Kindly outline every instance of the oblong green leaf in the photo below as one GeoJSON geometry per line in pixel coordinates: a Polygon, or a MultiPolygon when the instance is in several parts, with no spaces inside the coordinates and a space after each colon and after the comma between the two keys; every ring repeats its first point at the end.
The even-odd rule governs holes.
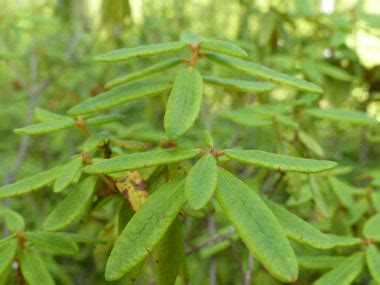
{"type": "Polygon", "coordinates": [[[274,84],[269,82],[249,81],[243,80],[229,79],[209,76],[203,76],[204,81],[208,83],[220,86],[244,92],[266,92],[274,89],[277,85],[274,84]]]}
{"type": "Polygon", "coordinates": [[[288,237],[300,243],[308,245],[315,248],[322,249],[326,249],[333,248],[335,245],[334,241],[328,236],[321,232],[317,229],[297,216],[287,210],[281,206],[272,202],[269,200],[265,200],[265,202],[269,208],[273,213],[283,228],[287,237],[288,237]]]}
{"type": "Polygon", "coordinates": [[[217,162],[214,156],[210,154],[211,155],[206,155],[199,159],[195,165],[191,168],[186,178],[185,183],[185,193],[188,201],[191,207],[196,210],[202,209],[209,201],[216,187],[217,181],[217,162]]]}
{"type": "Polygon", "coordinates": [[[78,253],[79,249],[76,243],[70,239],[58,233],[44,232],[40,231],[38,232],[25,232],[25,237],[26,241],[30,242],[41,249],[45,250],[57,255],[73,255],[78,253]]]}
{"type": "Polygon", "coordinates": [[[106,280],[116,280],[120,278],[145,258],[149,254],[164,235],[170,226],[185,202],[185,195],[183,191],[183,180],[176,179],[166,184],[152,194],[131,219],[119,237],[113,249],[107,262],[105,276],[106,280]]]}
{"type": "Polygon", "coordinates": [[[76,188],[71,190],[71,191],[67,196],[49,215],[46,219],[43,226],[45,230],[50,231],[56,231],[65,228],[74,223],[80,220],[86,211],[89,205],[92,201],[93,196],[95,189],[97,177],[88,177],[81,182],[76,188]]]}
{"type": "Polygon", "coordinates": [[[18,213],[10,209],[5,209],[3,213],[4,214],[5,222],[8,228],[11,232],[16,232],[19,230],[24,230],[25,226],[25,222],[23,217],[18,213]]]}
{"type": "Polygon", "coordinates": [[[365,238],[380,242],[380,213],[378,213],[368,219],[365,223],[363,229],[363,234],[365,238]]]}
{"type": "Polygon", "coordinates": [[[332,270],[325,274],[315,282],[312,284],[319,285],[330,285],[332,284],[347,285],[351,284],[360,273],[364,265],[364,256],[362,252],[359,252],[354,254],[347,258],[332,270]]]}
{"type": "Polygon", "coordinates": [[[306,133],[302,131],[298,131],[298,136],[300,140],[306,148],[307,148],[312,152],[320,157],[324,157],[324,151],[323,149],[317,141],[312,137],[306,133]]]}
{"type": "Polygon", "coordinates": [[[341,236],[332,234],[327,234],[330,238],[334,240],[335,245],[338,247],[346,247],[355,246],[361,244],[361,239],[356,237],[345,236],[341,236]]]}
{"type": "Polygon", "coordinates": [[[65,165],[65,166],[60,174],[57,178],[54,184],[54,192],[60,192],[66,188],[74,179],[76,175],[80,169],[81,168],[83,159],[82,156],[77,156],[77,157],[73,159],[65,165]]]}
{"type": "Polygon", "coordinates": [[[122,115],[114,114],[109,114],[105,115],[101,115],[93,117],[86,119],[86,124],[89,125],[100,125],[105,124],[123,119],[126,118],[122,115]]]}
{"type": "Polygon", "coordinates": [[[236,228],[242,240],[253,254],[274,277],[284,282],[292,282],[296,280],[298,275],[298,268],[296,258],[292,249],[279,223],[274,215],[255,191],[240,180],[224,169],[219,169],[218,185],[216,191],[216,196],[219,203],[225,213],[236,228]]]}
{"type": "Polygon", "coordinates": [[[356,110],[340,109],[335,108],[327,109],[315,108],[311,108],[304,111],[309,115],[317,118],[340,122],[346,122],[354,124],[369,125],[380,124],[380,122],[375,119],[368,116],[364,113],[356,110]]]}
{"type": "Polygon", "coordinates": [[[132,48],[127,48],[116,50],[97,56],[93,59],[96,61],[105,62],[114,62],[128,60],[134,58],[146,57],[150,56],[178,51],[186,47],[188,43],[180,42],[172,42],[170,43],[162,43],[146,45],[136,47],[132,48]]]}
{"type": "Polygon", "coordinates": [[[376,282],[380,283],[380,255],[375,245],[371,244],[366,249],[365,253],[367,266],[372,277],[376,282]]]}
{"type": "Polygon", "coordinates": [[[332,161],[322,160],[307,159],[298,157],[294,157],[285,155],[281,155],[257,150],[226,150],[225,155],[230,158],[238,161],[244,163],[267,168],[280,171],[290,172],[312,173],[326,171],[331,169],[335,167],[338,163],[332,161]]]}
{"type": "Polygon", "coordinates": [[[175,79],[174,85],[168,100],[164,120],[164,127],[169,139],[176,140],[190,130],[198,116],[201,106],[203,94],[203,80],[198,70],[192,67],[189,67],[181,70],[178,74],[175,79]]]}
{"type": "Polygon", "coordinates": [[[71,108],[68,112],[69,115],[76,116],[85,115],[102,111],[139,99],[144,97],[156,95],[160,93],[169,90],[172,84],[160,82],[138,81],[123,85],[89,99],[71,108]]]}
{"type": "Polygon", "coordinates": [[[4,245],[0,246],[0,277],[6,269],[12,262],[15,256],[17,247],[17,241],[14,240],[4,245]]]}
{"type": "Polygon", "coordinates": [[[200,42],[200,46],[201,50],[211,51],[228,55],[238,57],[247,57],[248,55],[246,51],[232,43],[220,40],[204,39],[203,38],[200,42]]]}
{"type": "Polygon", "coordinates": [[[156,73],[170,68],[176,66],[181,63],[181,60],[177,58],[173,58],[175,59],[170,59],[151,66],[137,71],[120,77],[114,79],[105,84],[107,85],[104,86],[108,89],[108,88],[112,88],[122,84],[130,82],[147,76],[156,73]]]}
{"type": "Polygon", "coordinates": [[[68,119],[57,120],[44,122],[27,126],[22,128],[15,129],[14,132],[18,134],[22,134],[35,135],[44,134],[58,131],[72,127],[75,125],[75,121],[70,118],[66,118],[68,119]]]}
{"type": "Polygon", "coordinates": [[[210,52],[206,54],[206,57],[211,60],[220,64],[239,70],[248,74],[252,76],[260,78],[266,80],[275,82],[281,84],[287,85],[298,89],[303,91],[317,93],[322,93],[323,91],[319,86],[310,82],[278,72],[267,67],[240,59],[228,56],[221,55],[210,52]]]}
{"type": "Polygon", "coordinates": [[[168,149],[159,150],[123,155],[86,166],[83,170],[84,172],[93,174],[96,173],[108,173],[117,172],[125,170],[133,170],[177,162],[190,159],[198,155],[199,151],[196,149],[188,150],[168,149]]]}
{"type": "Polygon", "coordinates": [[[54,181],[58,177],[62,170],[64,166],[58,166],[54,168],[47,171],[42,172],[33,176],[17,181],[17,182],[0,187],[0,199],[24,194],[38,189],[54,181]]]}
{"type": "Polygon", "coordinates": [[[46,266],[44,262],[37,253],[36,253],[27,249],[22,251],[20,259],[20,264],[22,275],[29,285],[54,285],[55,283],[46,266]]]}
{"type": "Polygon", "coordinates": [[[348,257],[342,256],[297,256],[297,259],[299,266],[304,268],[316,270],[320,270],[329,269],[333,268],[338,265],[346,259],[348,257]]]}
{"type": "Polygon", "coordinates": [[[34,113],[38,121],[43,122],[57,120],[65,120],[70,119],[69,117],[65,116],[50,112],[50,111],[37,107],[34,111],[34,113]]]}

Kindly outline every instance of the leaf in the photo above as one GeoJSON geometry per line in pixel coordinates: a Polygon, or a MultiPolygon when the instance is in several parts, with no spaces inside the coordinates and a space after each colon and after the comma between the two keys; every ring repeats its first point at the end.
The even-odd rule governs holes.
{"type": "Polygon", "coordinates": [[[346,71],[343,69],[339,68],[336,66],[326,62],[318,62],[316,66],[319,71],[325,75],[338,80],[349,82],[353,80],[352,76],[346,71]]]}
{"type": "Polygon", "coordinates": [[[164,127],[169,139],[176,140],[190,130],[198,116],[201,106],[203,94],[203,80],[198,70],[192,67],[189,67],[181,70],[178,74],[175,79],[172,91],[167,102],[164,120],[164,127]]]}
{"type": "Polygon", "coordinates": [[[269,200],[265,200],[266,204],[273,213],[277,219],[284,230],[286,235],[290,238],[300,243],[305,244],[318,249],[326,249],[333,248],[335,245],[334,241],[329,237],[302,219],[287,210],[281,206],[274,203],[269,200]]]}
{"type": "Polygon", "coordinates": [[[60,192],[66,188],[74,179],[77,174],[80,170],[82,166],[83,159],[82,156],[77,156],[65,165],[62,171],[55,181],[54,186],[53,188],[56,193],[60,192]]]}
{"type": "Polygon", "coordinates": [[[148,193],[146,187],[146,185],[139,172],[135,170],[136,171],[128,171],[123,174],[121,178],[119,178],[115,183],[117,188],[128,200],[133,210],[136,211],[141,207],[148,197],[148,193]]]}
{"type": "Polygon", "coordinates": [[[206,205],[210,200],[213,193],[216,187],[217,181],[217,162],[215,158],[212,154],[208,154],[199,159],[195,165],[191,168],[186,178],[185,183],[185,191],[186,197],[191,207],[196,210],[199,210],[206,206],[206,205]]]}
{"type": "Polygon", "coordinates": [[[13,241],[6,244],[2,246],[0,246],[0,277],[6,269],[12,262],[16,254],[17,246],[17,241],[13,240],[13,241]]]}
{"type": "Polygon", "coordinates": [[[128,84],[123,85],[89,99],[75,106],[68,110],[68,114],[74,116],[78,116],[90,114],[110,109],[111,108],[131,102],[144,97],[156,95],[162,92],[168,91],[171,87],[171,84],[160,82],[138,81],[136,82],[132,82],[128,84]]]}
{"type": "Polygon", "coordinates": [[[298,256],[297,259],[299,266],[304,268],[318,270],[322,270],[329,269],[333,268],[338,265],[342,262],[348,258],[344,256],[298,256]]]}
{"type": "Polygon", "coordinates": [[[64,236],[59,233],[55,233],[38,231],[36,232],[25,232],[25,239],[33,244],[39,248],[50,252],[56,255],[73,255],[78,253],[79,249],[76,243],[69,238],[64,236]]]}
{"type": "Polygon", "coordinates": [[[300,140],[304,145],[305,147],[315,154],[320,157],[324,157],[325,156],[323,148],[320,145],[314,138],[310,136],[306,133],[302,131],[298,131],[298,136],[300,140]]]}
{"type": "Polygon", "coordinates": [[[332,161],[308,159],[276,154],[262,151],[258,150],[226,150],[225,155],[230,158],[239,161],[239,162],[267,168],[280,171],[289,172],[294,172],[309,173],[320,172],[332,169],[338,164],[332,161]]]}
{"type": "Polygon", "coordinates": [[[369,218],[365,223],[363,229],[363,234],[365,238],[374,240],[375,241],[380,242],[380,213],[378,213],[369,218]]]}
{"type": "Polygon", "coordinates": [[[54,181],[59,175],[62,172],[63,166],[58,166],[54,168],[47,171],[41,172],[33,176],[17,181],[17,182],[0,187],[0,199],[24,194],[40,188],[54,181]]]}
{"type": "Polygon", "coordinates": [[[236,228],[242,240],[254,255],[272,275],[281,281],[286,282],[292,282],[296,280],[298,275],[298,268],[295,255],[279,223],[274,215],[261,199],[256,192],[240,180],[224,169],[219,169],[218,185],[216,192],[216,197],[221,207],[236,228]]]}
{"type": "Polygon", "coordinates": [[[25,222],[23,217],[18,213],[10,209],[5,209],[3,213],[4,214],[5,222],[8,228],[11,232],[16,232],[19,230],[24,230],[25,226],[25,222]]]}
{"type": "Polygon", "coordinates": [[[20,259],[20,264],[22,275],[29,285],[54,285],[55,283],[48,270],[44,262],[39,255],[32,251],[26,249],[22,251],[20,259]]]}
{"type": "Polygon", "coordinates": [[[365,113],[354,110],[340,109],[334,108],[328,109],[312,108],[305,111],[308,115],[318,118],[323,119],[327,119],[332,121],[352,123],[352,124],[369,125],[380,124],[377,120],[366,115],[365,113]]]}
{"type": "Polygon", "coordinates": [[[218,114],[221,118],[231,121],[237,124],[249,127],[259,127],[270,126],[274,123],[272,119],[264,118],[260,115],[259,114],[249,113],[242,110],[232,110],[230,111],[225,111],[218,114]]]}
{"type": "Polygon", "coordinates": [[[173,58],[175,59],[170,59],[151,66],[134,72],[117,78],[110,81],[104,86],[107,88],[112,88],[122,84],[136,80],[158,72],[166,70],[172,67],[176,66],[181,63],[181,60],[177,58],[173,58]]]}
{"type": "Polygon", "coordinates": [[[327,234],[330,238],[334,240],[336,246],[339,247],[346,247],[355,246],[361,244],[361,239],[356,237],[345,236],[341,236],[332,234],[327,234]]]}
{"type": "Polygon", "coordinates": [[[122,115],[114,114],[109,114],[107,115],[103,115],[97,116],[87,119],[86,120],[86,124],[89,125],[101,125],[124,119],[126,118],[122,115]]]}
{"type": "Polygon", "coordinates": [[[39,135],[57,131],[58,131],[72,127],[75,125],[75,121],[70,118],[67,119],[63,120],[64,119],[60,120],[49,121],[41,123],[31,125],[21,128],[16,129],[13,131],[17,134],[39,135]]]}
{"type": "Polygon", "coordinates": [[[200,46],[201,50],[211,51],[236,57],[247,57],[248,55],[246,51],[239,47],[229,42],[223,41],[221,40],[203,39],[200,42],[200,46]]]}
{"type": "Polygon", "coordinates": [[[380,255],[375,245],[372,244],[367,247],[365,252],[366,262],[370,273],[372,277],[376,282],[380,283],[380,255]]]}
{"type": "Polygon", "coordinates": [[[277,85],[268,82],[250,81],[231,79],[222,78],[209,76],[204,76],[203,78],[205,82],[216,85],[221,86],[235,90],[243,92],[266,92],[276,88],[277,85]]]}
{"type": "Polygon", "coordinates": [[[347,285],[351,284],[359,274],[361,272],[364,265],[364,257],[362,251],[354,254],[347,258],[332,270],[325,274],[315,282],[312,284],[319,285],[330,285],[332,284],[347,285]]]}
{"type": "Polygon", "coordinates": [[[50,111],[37,107],[34,111],[34,113],[38,121],[43,122],[58,120],[66,120],[70,119],[69,117],[65,116],[50,112],[50,111]]]}
{"type": "Polygon", "coordinates": [[[117,240],[115,245],[107,262],[105,276],[106,280],[110,281],[119,279],[145,258],[153,249],[165,234],[185,202],[185,196],[183,190],[183,180],[173,180],[163,186],[151,195],[149,198],[131,219],[117,240]]]}
{"type": "Polygon", "coordinates": [[[154,260],[156,265],[156,285],[173,285],[180,271],[183,261],[184,263],[185,258],[184,239],[182,231],[178,223],[178,221],[174,221],[167,231],[162,239],[157,246],[155,250],[154,256],[154,260]]]}
{"type": "Polygon", "coordinates": [[[145,57],[162,54],[174,52],[181,50],[187,47],[187,43],[181,42],[174,42],[170,43],[163,43],[147,45],[140,46],[132,48],[127,48],[116,50],[97,56],[93,59],[96,61],[105,62],[113,62],[129,60],[129,59],[145,57]]]}
{"type": "Polygon", "coordinates": [[[350,209],[354,204],[354,199],[352,195],[348,190],[348,187],[346,187],[346,183],[342,182],[342,181],[335,177],[328,177],[328,181],[332,189],[337,197],[339,201],[346,209],[350,209]]]}
{"type": "Polygon", "coordinates": [[[199,150],[195,149],[189,150],[167,149],[159,150],[145,152],[128,154],[105,160],[104,161],[87,166],[83,169],[84,172],[92,174],[97,173],[107,173],[118,172],[126,170],[135,170],[159,165],[172,163],[190,159],[199,154],[199,150]]]}
{"type": "Polygon", "coordinates": [[[53,210],[46,219],[43,228],[48,231],[55,231],[60,230],[67,227],[72,224],[80,220],[82,216],[83,216],[92,200],[95,189],[97,177],[87,177],[78,185],[76,189],[72,189],[63,201],[57,206],[53,210]]]}
{"type": "Polygon", "coordinates": [[[314,84],[304,80],[281,73],[261,65],[253,63],[240,59],[227,56],[219,55],[211,52],[206,54],[206,57],[211,60],[218,63],[238,70],[246,73],[252,76],[266,80],[290,86],[299,89],[303,91],[317,93],[322,93],[323,91],[320,87],[314,84]]]}

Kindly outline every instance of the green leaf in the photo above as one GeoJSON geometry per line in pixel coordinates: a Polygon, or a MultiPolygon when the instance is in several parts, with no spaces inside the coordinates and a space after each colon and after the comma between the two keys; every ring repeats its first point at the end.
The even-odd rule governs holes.
{"type": "Polygon", "coordinates": [[[266,80],[290,86],[299,89],[303,91],[317,93],[322,93],[323,91],[320,87],[314,84],[304,80],[281,73],[261,65],[253,63],[240,59],[227,56],[219,55],[211,52],[206,54],[207,58],[213,61],[238,70],[246,73],[252,76],[266,80]]]}
{"type": "Polygon", "coordinates": [[[34,111],[34,113],[38,121],[43,122],[59,120],[66,120],[70,119],[69,117],[65,116],[50,112],[50,111],[37,107],[34,111]]]}
{"type": "Polygon", "coordinates": [[[339,201],[346,209],[350,209],[354,204],[354,199],[352,195],[348,190],[348,187],[346,187],[346,183],[342,182],[342,181],[335,177],[328,177],[328,181],[332,189],[337,197],[339,201]]]}
{"type": "Polygon", "coordinates": [[[306,133],[302,131],[298,131],[298,136],[300,140],[304,145],[305,147],[315,154],[320,157],[324,157],[325,156],[323,148],[320,145],[314,138],[310,136],[306,133]]]}
{"type": "Polygon", "coordinates": [[[12,262],[15,256],[17,247],[17,241],[13,240],[13,241],[6,244],[0,247],[0,277],[6,269],[12,262]]]}
{"type": "Polygon", "coordinates": [[[175,59],[170,59],[162,62],[143,69],[137,71],[117,78],[110,81],[104,86],[107,88],[112,88],[116,86],[136,80],[158,72],[166,70],[172,67],[176,66],[181,63],[181,60],[177,58],[173,58],[175,59]]]}
{"type": "Polygon", "coordinates": [[[164,120],[164,127],[169,139],[176,140],[190,130],[198,116],[201,106],[203,94],[203,80],[198,70],[192,67],[189,67],[181,70],[178,74],[175,79],[174,85],[168,100],[164,120]]]}
{"type": "Polygon", "coordinates": [[[332,169],[338,164],[332,161],[308,159],[276,154],[262,151],[258,150],[226,150],[225,155],[230,158],[239,161],[239,162],[267,168],[280,171],[289,172],[294,172],[309,173],[320,172],[332,169]]]}
{"type": "Polygon", "coordinates": [[[92,201],[95,189],[97,177],[88,177],[81,182],[76,188],[77,189],[72,189],[65,199],[57,206],[54,209],[49,215],[45,221],[43,228],[48,231],[55,231],[60,230],[67,227],[72,224],[80,220],[86,211],[89,205],[92,201]]]}
{"type": "Polygon", "coordinates": [[[16,232],[19,230],[24,230],[25,226],[25,222],[23,217],[18,213],[10,209],[5,209],[3,213],[4,214],[5,222],[8,228],[11,232],[16,232]]]}
{"type": "Polygon", "coordinates": [[[207,147],[211,147],[210,148],[214,146],[214,142],[212,137],[210,133],[209,132],[205,130],[203,133],[202,140],[203,138],[203,142],[207,147]]]}
{"type": "Polygon", "coordinates": [[[297,259],[299,266],[304,268],[316,270],[322,270],[329,269],[333,268],[338,265],[342,262],[348,258],[344,256],[298,256],[297,259]]]}
{"type": "Polygon", "coordinates": [[[295,255],[279,223],[274,215],[255,191],[240,180],[224,169],[219,169],[218,185],[216,192],[216,196],[219,203],[225,213],[236,228],[242,240],[253,254],[274,277],[284,282],[293,282],[297,279],[298,273],[298,268],[295,255]]]}
{"type": "Polygon", "coordinates": [[[326,249],[333,248],[335,245],[334,241],[329,237],[302,219],[287,210],[281,206],[274,203],[269,200],[265,200],[266,204],[273,213],[277,219],[284,230],[286,235],[290,238],[300,243],[305,244],[318,249],[326,249]]]}
{"type": "Polygon", "coordinates": [[[22,273],[23,278],[26,280],[29,285],[54,285],[55,283],[46,266],[46,265],[39,255],[32,251],[26,249],[22,251],[20,259],[20,265],[22,273]]]}
{"type": "Polygon", "coordinates": [[[347,258],[332,270],[325,274],[315,282],[312,284],[319,285],[329,285],[333,284],[346,285],[352,284],[352,283],[362,270],[364,265],[364,257],[362,251],[354,254],[347,258]]]}
{"type": "Polygon", "coordinates": [[[199,159],[195,165],[191,168],[186,178],[185,183],[185,193],[188,201],[191,207],[196,210],[199,210],[206,206],[215,190],[217,182],[217,162],[215,158],[212,154],[208,154],[199,159]]]}
{"type": "Polygon", "coordinates": [[[54,168],[47,171],[42,172],[33,176],[20,180],[12,184],[10,184],[0,187],[0,199],[24,194],[40,188],[54,181],[59,175],[62,172],[63,166],[58,166],[54,168]]]}
{"type": "Polygon", "coordinates": [[[110,109],[111,108],[131,102],[144,97],[156,95],[163,92],[167,91],[171,88],[171,84],[160,82],[140,81],[129,83],[106,92],[89,99],[75,106],[68,111],[68,115],[77,116],[90,114],[110,109]]]}
{"type": "Polygon", "coordinates": [[[107,115],[101,115],[86,119],[86,124],[89,125],[100,125],[109,123],[120,120],[125,119],[125,116],[116,114],[109,114],[107,115]]]}
{"type": "Polygon", "coordinates": [[[365,252],[366,262],[370,273],[372,277],[376,282],[380,283],[380,255],[375,245],[372,244],[367,247],[365,252]]]}
{"type": "Polygon", "coordinates": [[[205,82],[216,85],[221,86],[235,90],[243,92],[266,92],[276,88],[277,85],[267,82],[250,81],[231,79],[222,78],[209,76],[204,76],[203,78],[205,82]]]}
{"type": "Polygon", "coordinates": [[[79,249],[76,243],[70,239],[58,233],[44,232],[41,231],[37,232],[25,232],[25,239],[33,244],[39,248],[50,252],[57,255],[73,255],[78,253],[79,249]]]}
{"type": "Polygon", "coordinates": [[[229,111],[225,111],[218,114],[221,118],[231,121],[237,124],[249,127],[261,127],[270,126],[274,123],[273,122],[272,118],[263,118],[263,116],[259,114],[250,112],[246,112],[245,110],[231,110],[229,111]]]}
{"type": "Polygon", "coordinates": [[[50,121],[45,122],[31,125],[21,128],[16,129],[13,131],[17,134],[39,135],[58,131],[72,127],[76,124],[75,123],[70,117],[66,119],[50,121]]]}
{"type": "Polygon", "coordinates": [[[163,237],[185,202],[185,196],[183,190],[183,180],[172,180],[153,193],[131,219],[117,240],[115,245],[107,262],[105,276],[106,280],[116,280],[120,278],[140,262],[153,250],[155,246],[163,237]]]}
{"type": "Polygon", "coordinates": [[[368,219],[365,223],[363,229],[363,234],[365,238],[374,240],[375,241],[380,242],[380,213],[378,213],[368,219]]]}
{"type": "Polygon", "coordinates": [[[174,42],[170,43],[163,43],[147,45],[140,46],[132,48],[126,48],[112,51],[95,57],[94,60],[101,62],[113,62],[129,60],[129,59],[145,57],[162,54],[175,52],[183,49],[187,47],[187,43],[183,42],[174,42]]]}
{"type": "Polygon", "coordinates": [[[346,247],[355,246],[361,244],[361,239],[356,237],[344,236],[340,236],[332,234],[327,234],[334,242],[337,247],[346,247]]]}
{"type": "Polygon", "coordinates": [[[174,221],[167,231],[164,236],[156,247],[154,255],[154,259],[156,266],[156,285],[173,285],[180,271],[183,261],[184,263],[185,258],[184,239],[182,231],[178,223],[178,221],[174,221]]]}
{"type": "Polygon", "coordinates": [[[177,162],[190,159],[198,155],[199,151],[196,149],[188,150],[168,149],[159,150],[123,155],[90,165],[83,168],[84,172],[92,174],[97,173],[107,173],[118,172],[126,170],[133,170],[177,162]]]}
{"type": "Polygon", "coordinates": [[[318,118],[323,119],[327,119],[333,121],[342,122],[346,122],[354,124],[366,125],[370,125],[379,124],[377,120],[366,115],[365,113],[353,110],[341,109],[328,109],[312,108],[305,111],[308,115],[318,118]]]}
{"type": "Polygon", "coordinates": [[[65,165],[62,171],[58,177],[57,178],[54,184],[54,192],[60,192],[66,188],[74,179],[80,169],[81,168],[83,159],[82,156],[77,156],[65,165]]]}
{"type": "Polygon", "coordinates": [[[316,66],[319,71],[323,74],[338,80],[345,81],[349,82],[353,80],[352,76],[347,72],[346,71],[331,64],[326,62],[318,62],[316,66]]]}
{"type": "Polygon", "coordinates": [[[247,57],[248,55],[246,51],[239,47],[229,42],[223,41],[221,40],[203,39],[200,42],[200,46],[201,50],[212,51],[218,53],[224,54],[236,57],[247,57]]]}

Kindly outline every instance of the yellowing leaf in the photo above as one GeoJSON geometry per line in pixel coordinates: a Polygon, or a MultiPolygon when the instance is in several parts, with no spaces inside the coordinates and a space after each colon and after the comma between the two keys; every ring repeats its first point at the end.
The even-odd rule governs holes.
{"type": "Polygon", "coordinates": [[[274,215],[255,191],[240,180],[224,169],[220,169],[216,194],[217,199],[224,212],[236,228],[242,240],[253,254],[274,277],[284,282],[293,282],[297,279],[298,273],[298,268],[296,258],[292,249],[279,223],[274,215]]]}
{"type": "Polygon", "coordinates": [[[188,201],[191,207],[196,210],[202,209],[209,201],[216,187],[217,181],[217,163],[215,157],[212,155],[205,155],[197,161],[197,162],[190,170],[186,178],[185,183],[185,193],[188,201]]]}
{"type": "Polygon", "coordinates": [[[267,168],[280,171],[289,172],[294,172],[309,173],[320,172],[332,169],[338,164],[332,161],[308,159],[276,154],[262,151],[258,150],[226,150],[225,155],[230,158],[238,161],[244,163],[267,168]]]}
{"type": "Polygon", "coordinates": [[[333,269],[324,275],[312,284],[319,285],[333,285],[331,284],[347,285],[351,284],[360,273],[364,265],[364,257],[362,252],[358,252],[345,259],[344,261],[340,263],[333,269]]]}
{"type": "Polygon", "coordinates": [[[363,229],[363,235],[368,239],[372,239],[375,241],[376,241],[380,242],[380,213],[378,213],[368,219],[365,223],[363,229]]]}
{"type": "Polygon", "coordinates": [[[318,249],[326,249],[333,248],[335,245],[334,241],[329,237],[321,232],[317,229],[311,225],[287,210],[281,206],[274,203],[269,200],[265,200],[266,204],[276,217],[288,237],[300,243],[302,243],[318,249]]]}
{"type": "Polygon", "coordinates": [[[35,135],[44,134],[52,132],[58,131],[72,127],[75,125],[75,121],[70,118],[66,118],[68,119],[57,120],[44,122],[36,124],[35,124],[21,128],[15,129],[14,132],[18,134],[24,134],[35,135]]]}
{"type": "Polygon", "coordinates": [[[229,42],[224,41],[220,40],[206,39],[202,39],[200,42],[200,46],[201,50],[211,51],[237,57],[244,57],[248,56],[247,52],[241,48],[229,42]]]}
{"type": "Polygon", "coordinates": [[[176,140],[182,136],[191,129],[199,114],[201,106],[203,94],[203,80],[198,70],[192,67],[187,67],[179,72],[175,79],[174,85],[168,100],[164,120],[164,127],[169,139],[176,140]]]}
{"type": "Polygon", "coordinates": [[[231,79],[222,78],[209,76],[204,76],[203,78],[205,82],[216,85],[231,89],[236,90],[243,92],[252,92],[256,93],[261,92],[266,92],[276,88],[277,85],[274,84],[269,82],[250,81],[231,79]]]}
{"type": "Polygon", "coordinates": [[[138,171],[126,171],[122,178],[117,180],[115,184],[117,188],[128,200],[131,205],[133,210],[137,211],[146,200],[148,197],[148,193],[146,190],[146,186],[144,181],[138,171]]]}
{"type": "Polygon", "coordinates": [[[11,184],[0,187],[0,199],[24,194],[40,188],[54,181],[59,175],[62,172],[63,166],[58,166],[54,168],[47,171],[42,172],[30,177],[23,179],[11,184]]]}
{"type": "Polygon", "coordinates": [[[163,92],[167,91],[171,88],[171,84],[160,82],[149,82],[138,81],[136,82],[132,82],[128,84],[123,85],[89,99],[71,108],[68,112],[68,114],[74,116],[78,116],[90,114],[110,109],[111,108],[131,102],[144,97],[156,95],[163,92]]]}
{"type": "Polygon", "coordinates": [[[207,58],[213,61],[235,69],[239,70],[248,74],[252,76],[260,78],[265,80],[272,81],[277,83],[287,85],[299,89],[303,91],[317,93],[322,93],[323,91],[319,86],[307,81],[281,73],[261,65],[250,62],[240,59],[228,56],[221,55],[210,52],[206,54],[207,58]]]}
{"type": "Polygon", "coordinates": [[[55,283],[48,270],[44,262],[37,253],[33,252],[28,249],[22,251],[20,259],[20,264],[22,275],[29,285],[54,285],[55,283]]]}
{"type": "Polygon", "coordinates": [[[367,247],[365,253],[367,266],[371,275],[376,282],[380,283],[380,255],[375,245],[372,244],[367,247]]]}
{"type": "Polygon", "coordinates": [[[119,237],[115,245],[107,262],[105,276],[106,280],[117,280],[132,269],[143,260],[152,251],[155,246],[163,237],[185,202],[185,196],[183,190],[183,180],[173,180],[163,186],[151,195],[147,200],[131,219],[119,237]]]}
{"type": "Polygon", "coordinates": [[[123,155],[90,165],[83,168],[84,172],[93,174],[96,173],[107,173],[118,172],[126,170],[133,170],[177,162],[190,159],[196,156],[200,152],[196,149],[188,150],[165,149],[164,150],[160,150],[145,152],[123,155]]]}
{"type": "Polygon", "coordinates": [[[63,201],[57,206],[53,210],[46,219],[43,228],[48,231],[55,231],[60,230],[67,227],[72,224],[80,220],[86,211],[88,207],[92,201],[95,189],[97,177],[86,177],[74,190],[73,188],[63,201]]]}
{"type": "Polygon", "coordinates": [[[174,42],[170,43],[163,43],[147,45],[140,46],[132,48],[126,48],[112,51],[95,57],[93,60],[103,62],[110,62],[123,61],[128,60],[134,58],[146,57],[150,56],[178,51],[186,47],[188,43],[180,42],[174,42]]]}
{"type": "Polygon", "coordinates": [[[82,163],[83,160],[81,156],[77,156],[77,157],[73,159],[65,165],[62,171],[58,177],[57,178],[54,184],[54,192],[60,192],[66,188],[67,186],[71,184],[77,174],[80,170],[82,163]]]}

